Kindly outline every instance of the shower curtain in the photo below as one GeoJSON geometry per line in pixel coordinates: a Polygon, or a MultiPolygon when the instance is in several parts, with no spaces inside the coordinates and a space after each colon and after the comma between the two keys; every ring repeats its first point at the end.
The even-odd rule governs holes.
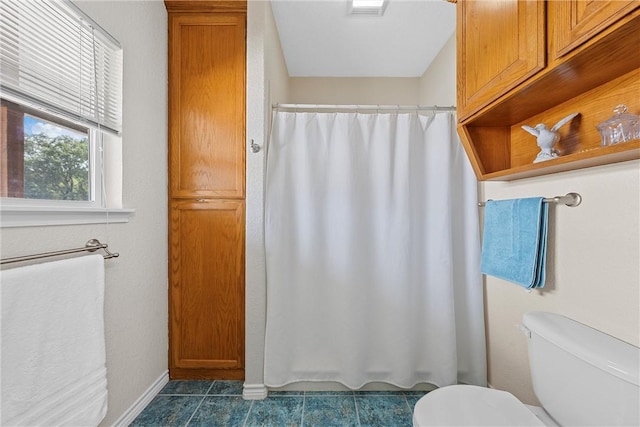
{"type": "Polygon", "coordinates": [[[277,111],[274,117],[267,158],[265,209],[265,234],[267,277],[267,308],[265,354],[265,385],[275,387],[301,381],[335,381],[355,390],[370,382],[383,382],[405,388],[424,382],[442,386],[459,382],[486,386],[483,295],[479,265],[480,250],[477,205],[477,182],[455,132],[455,116],[452,112],[423,115],[412,113],[371,114],[277,111]]]}

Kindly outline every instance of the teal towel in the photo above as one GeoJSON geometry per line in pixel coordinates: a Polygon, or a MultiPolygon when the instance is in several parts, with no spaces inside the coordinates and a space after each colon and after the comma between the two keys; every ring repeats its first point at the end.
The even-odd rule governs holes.
{"type": "Polygon", "coordinates": [[[481,267],[482,273],[513,282],[528,289],[544,287],[546,271],[547,230],[548,220],[548,204],[544,203],[542,197],[494,201],[487,201],[485,206],[484,231],[482,246],[481,267]]]}

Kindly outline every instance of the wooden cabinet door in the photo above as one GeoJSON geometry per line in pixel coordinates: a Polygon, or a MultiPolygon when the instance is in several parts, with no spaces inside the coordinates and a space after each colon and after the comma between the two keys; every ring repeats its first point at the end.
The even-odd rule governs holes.
{"type": "Polygon", "coordinates": [[[245,50],[246,17],[241,14],[169,14],[169,81],[170,197],[175,198],[244,198],[245,144],[244,126],[245,118],[245,50]]]}
{"type": "Polygon", "coordinates": [[[587,41],[634,9],[640,7],[640,3],[636,0],[614,0],[610,1],[604,0],[562,0],[549,2],[550,28],[552,32],[551,41],[552,45],[550,54],[553,59],[559,58],[587,41]]]}
{"type": "Polygon", "coordinates": [[[458,89],[458,118],[464,119],[545,67],[545,2],[534,0],[486,0],[480,1],[464,0],[457,3],[458,89]]]}
{"type": "Polygon", "coordinates": [[[200,201],[174,201],[171,205],[170,256],[170,366],[172,378],[204,378],[243,379],[244,361],[244,200],[204,200],[200,201]]]}

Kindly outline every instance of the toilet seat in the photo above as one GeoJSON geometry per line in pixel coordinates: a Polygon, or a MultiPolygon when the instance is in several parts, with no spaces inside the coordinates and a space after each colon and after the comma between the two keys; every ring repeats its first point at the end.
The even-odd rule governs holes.
{"type": "Polygon", "coordinates": [[[544,426],[546,425],[529,409],[514,396],[507,392],[477,386],[465,385],[453,385],[434,390],[423,397],[416,403],[413,416],[414,427],[445,426],[544,426]]]}

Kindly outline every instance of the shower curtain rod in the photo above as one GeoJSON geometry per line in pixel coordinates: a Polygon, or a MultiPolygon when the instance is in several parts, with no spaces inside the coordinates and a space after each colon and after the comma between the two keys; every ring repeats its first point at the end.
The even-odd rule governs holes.
{"type": "Polygon", "coordinates": [[[385,105],[381,104],[375,105],[338,105],[316,104],[282,104],[276,103],[271,106],[275,109],[295,109],[318,110],[374,110],[397,111],[456,111],[456,106],[439,106],[435,105],[431,106],[413,105],[385,105]]]}

